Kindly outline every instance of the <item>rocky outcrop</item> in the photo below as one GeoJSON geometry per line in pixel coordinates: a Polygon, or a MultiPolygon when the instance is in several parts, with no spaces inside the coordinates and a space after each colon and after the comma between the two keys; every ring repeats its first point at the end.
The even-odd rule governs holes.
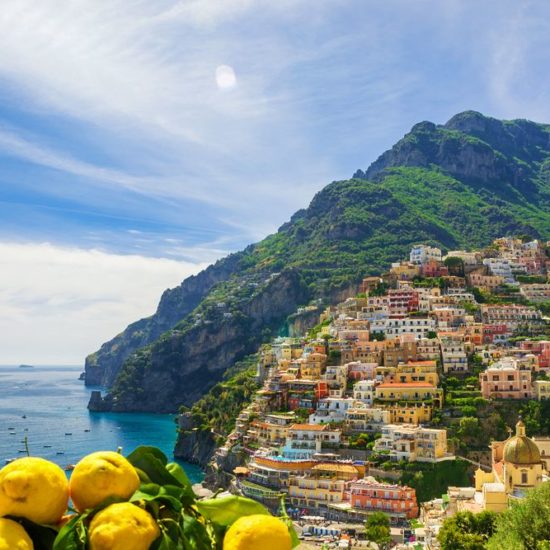
{"type": "Polygon", "coordinates": [[[177,440],[174,451],[174,456],[189,463],[195,464],[205,469],[212,458],[217,447],[215,437],[209,429],[192,428],[191,430],[183,431],[179,431],[177,440]]]}
{"type": "Polygon", "coordinates": [[[150,344],[188,315],[201,301],[216,284],[228,278],[237,268],[243,254],[233,254],[210,266],[195,276],[188,277],[178,287],[166,290],[162,295],[156,313],[150,317],[142,319],[130,325],[121,333],[102,345],[100,349],[86,358],[85,365],[85,379],[86,385],[110,387],[114,382],[126,358],[139,349],[150,344]]]}
{"type": "Polygon", "coordinates": [[[189,325],[179,330],[174,330],[150,346],[128,358],[110,393],[99,403],[90,403],[91,410],[133,411],[174,412],[182,405],[191,405],[221,378],[224,371],[236,361],[255,351],[264,338],[262,330],[279,327],[287,316],[294,311],[296,304],[307,302],[309,298],[309,289],[303,282],[296,270],[285,270],[276,276],[272,277],[247,300],[240,305],[240,310],[228,316],[213,311],[213,317],[198,325],[189,325]]]}

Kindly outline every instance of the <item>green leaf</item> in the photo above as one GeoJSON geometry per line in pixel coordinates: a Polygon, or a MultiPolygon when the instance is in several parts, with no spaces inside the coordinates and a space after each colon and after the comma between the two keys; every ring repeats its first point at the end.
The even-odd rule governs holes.
{"type": "Polygon", "coordinates": [[[183,486],[183,484],[166,469],[167,460],[165,455],[159,450],[153,447],[148,447],[142,446],[133,451],[127,458],[134,467],[143,471],[149,478],[152,482],[162,485],[170,485],[183,486]]]}
{"type": "Polygon", "coordinates": [[[131,453],[126,457],[133,465],[132,458],[141,455],[153,455],[157,459],[165,466],[167,465],[168,461],[167,457],[161,450],[156,447],[150,446],[139,446],[131,453]]]}
{"type": "Polygon", "coordinates": [[[261,504],[253,500],[243,497],[231,495],[229,496],[199,501],[196,504],[198,511],[209,520],[220,525],[229,526],[242,516],[261,514],[270,515],[269,511],[261,504]]]}
{"type": "Polygon", "coordinates": [[[167,471],[178,480],[182,486],[191,486],[191,482],[183,469],[180,465],[174,462],[170,462],[166,466],[167,471]]]}
{"type": "Polygon", "coordinates": [[[183,533],[184,539],[188,547],[193,550],[212,550],[212,541],[204,525],[199,521],[191,516],[183,515],[183,533]]]}
{"type": "Polygon", "coordinates": [[[149,485],[145,487],[149,490],[145,491],[141,489],[135,492],[129,501],[134,502],[143,501],[147,503],[161,503],[167,505],[176,515],[182,508],[182,488],[171,486],[157,486],[158,488],[156,494],[152,493],[151,490],[153,485],[149,485]]]}
{"type": "Polygon", "coordinates": [[[59,532],[53,543],[52,550],[86,550],[87,540],[87,534],[83,524],[84,519],[90,514],[86,513],[80,516],[76,516],[69,521],[59,532]]]}

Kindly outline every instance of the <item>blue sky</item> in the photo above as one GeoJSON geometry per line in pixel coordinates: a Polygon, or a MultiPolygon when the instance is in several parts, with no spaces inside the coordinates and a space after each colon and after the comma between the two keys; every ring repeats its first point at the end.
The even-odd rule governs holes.
{"type": "Polygon", "coordinates": [[[76,361],[134,318],[153,312],[160,292],[215,259],[273,232],[329,181],[348,178],[358,168],[365,168],[421,119],[442,123],[461,110],[474,109],[499,118],[527,118],[550,123],[550,4],[544,1],[338,0],[75,0],[71,2],[13,0],[0,8],[0,246],[5,247],[0,274],[0,328],[10,333],[0,345],[0,362],[17,361],[27,337],[47,324],[52,332],[36,343],[26,360],[76,361]],[[63,298],[67,272],[86,283],[72,289],[87,305],[63,298]],[[68,332],[79,342],[62,353],[54,335],[68,332]],[[31,268],[44,287],[26,279],[31,258],[44,258],[42,269],[31,268]],[[138,264],[152,269],[150,278],[136,272],[138,264]],[[57,307],[46,306],[52,296],[58,296],[57,307]],[[117,296],[105,297],[108,285],[117,296]]]}

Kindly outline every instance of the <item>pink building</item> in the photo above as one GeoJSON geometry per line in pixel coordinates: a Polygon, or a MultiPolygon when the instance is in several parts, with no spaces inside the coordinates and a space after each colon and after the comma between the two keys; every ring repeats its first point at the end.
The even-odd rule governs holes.
{"type": "Polygon", "coordinates": [[[479,374],[482,396],[486,399],[527,399],[533,397],[531,371],[526,369],[520,369],[517,361],[512,358],[506,357],[495,363],[479,374]]]}
{"type": "Polygon", "coordinates": [[[356,361],[347,364],[348,370],[348,378],[352,380],[374,380],[376,376],[376,370],[379,364],[370,362],[366,363],[356,361]]]}
{"type": "Polygon", "coordinates": [[[538,364],[540,369],[546,369],[550,368],[550,341],[532,341],[526,340],[519,343],[519,345],[521,350],[530,353],[534,354],[538,360],[538,364]]]}

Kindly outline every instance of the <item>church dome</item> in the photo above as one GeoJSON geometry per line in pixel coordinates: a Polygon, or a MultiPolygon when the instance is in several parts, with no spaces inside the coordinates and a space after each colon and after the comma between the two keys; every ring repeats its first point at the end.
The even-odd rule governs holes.
{"type": "Polygon", "coordinates": [[[521,420],[516,425],[516,435],[510,438],[506,443],[503,450],[503,457],[504,461],[517,465],[528,465],[539,464],[541,461],[541,457],[540,452],[536,444],[529,438],[525,434],[525,426],[521,420]]]}

